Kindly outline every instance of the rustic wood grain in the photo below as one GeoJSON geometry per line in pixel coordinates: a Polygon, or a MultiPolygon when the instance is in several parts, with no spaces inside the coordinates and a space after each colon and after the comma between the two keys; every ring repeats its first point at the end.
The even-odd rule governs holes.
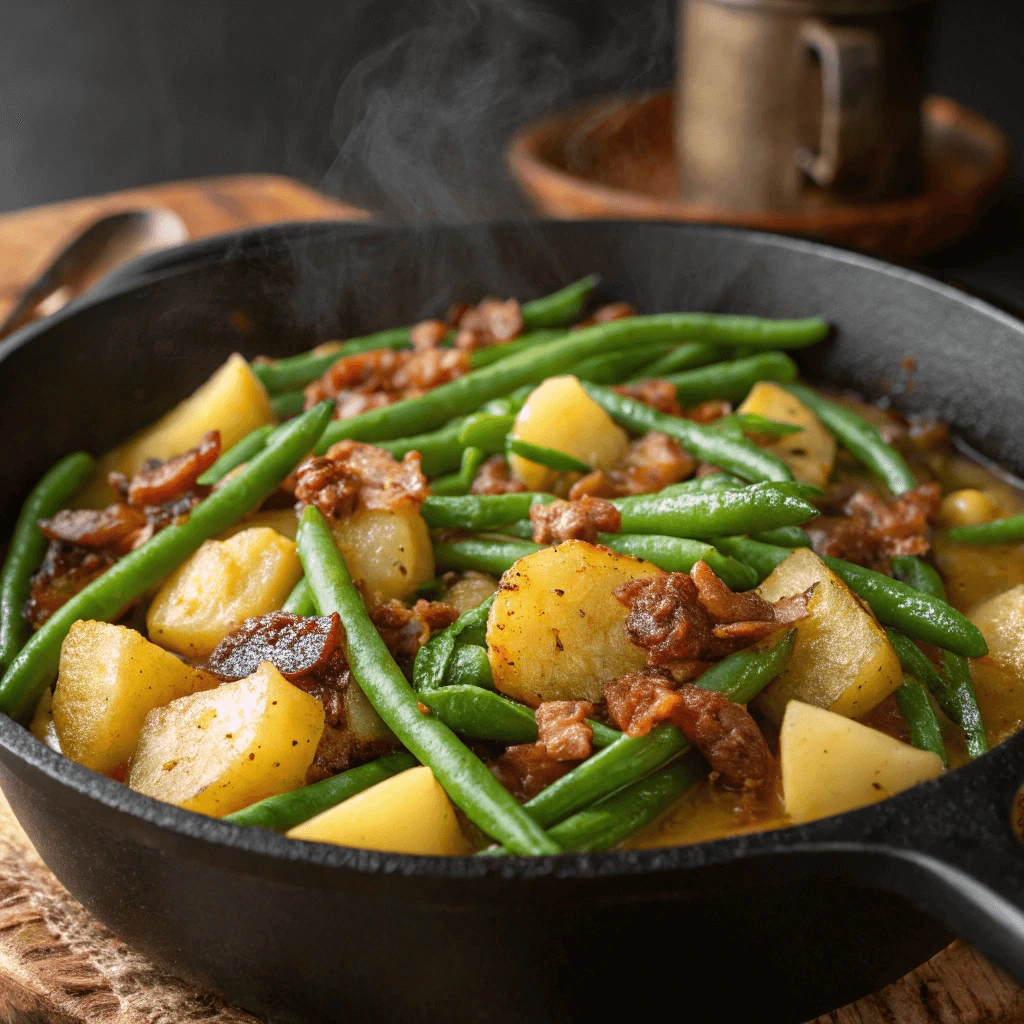
{"type": "MultiPolygon", "coordinates": [[[[44,866],[0,794],[0,1024],[261,1024],[256,1018],[163,973],[111,934],[78,904],[44,866]]],[[[183,216],[194,238],[247,225],[297,219],[360,219],[366,215],[287,179],[265,176],[243,176],[171,184],[0,216],[0,312],[64,241],[91,220],[112,211],[147,205],[166,205],[183,216]]],[[[955,943],[926,964],[880,992],[818,1019],[818,1024],[1024,1024],[1024,994],[1013,981],[964,944],[955,943]]]]}

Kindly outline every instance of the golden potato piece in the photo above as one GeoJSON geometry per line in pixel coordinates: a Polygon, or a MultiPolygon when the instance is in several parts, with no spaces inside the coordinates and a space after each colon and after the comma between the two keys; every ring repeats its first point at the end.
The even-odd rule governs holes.
{"type": "Polygon", "coordinates": [[[1000,517],[1001,513],[999,508],[987,494],[975,488],[964,488],[948,494],[942,499],[939,518],[940,525],[947,529],[956,527],[988,523],[1000,517]]]}
{"type": "Polygon", "coordinates": [[[532,706],[548,700],[600,700],[603,683],[644,667],[647,653],[627,640],[624,629],[629,610],[612,595],[616,587],[633,578],[661,574],[661,570],[647,562],[578,540],[571,540],[520,559],[505,573],[490,612],[487,627],[488,656],[497,689],[532,706]]]}
{"type": "Polygon", "coordinates": [[[101,507],[116,499],[114,493],[107,483],[107,473],[117,471],[130,476],[139,471],[146,460],[170,458],[195,446],[207,431],[220,430],[222,451],[232,446],[257,427],[274,423],[275,419],[267,394],[241,355],[235,353],[198,390],[150,426],[99,459],[96,475],[77,501],[83,507],[101,507]]]}
{"type": "Polygon", "coordinates": [[[498,590],[498,579],[488,574],[472,571],[468,571],[462,575],[443,596],[444,602],[456,608],[462,614],[478,606],[498,590]]]}
{"type": "Polygon", "coordinates": [[[760,382],[755,385],[737,411],[741,413],[757,414],[778,422],[803,427],[801,431],[774,440],[762,446],[786,463],[792,471],[796,480],[821,488],[827,483],[835,462],[837,447],[835,439],[811,410],[778,384],[770,382],[760,382]]]}
{"type": "Polygon", "coordinates": [[[982,633],[988,645],[989,653],[986,657],[970,660],[970,667],[979,706],[990,742],[996,744],[1020,730],[1024,723],[1024,585],[1018,585],[979,604],[970,614],[970,618],[982,633]]]}
{"type": "Polygon", "coordinates": [[[416,507],[400,507],[394,510],[358,509],[352,514],[333,523],[331,528],[335,541],[345,560],[349,572],[368,604],[375,605],[394,599],[407,599],[420,585],[434,578],[433,552],[428,527],[416,507]]]}
{"type": "Polygon", "coordinates": [[[150,638],[161,646],[195,660],[206,658],[218,643],[246,619],[280,609],[302,574],[295,543],[268,527],[256,527],[241,532],[224,541],[207,541],[162,585],[149,609],[146,622],[150,638]]]}
{"type": "Polygon", "coordinates": [[[940,533],[932,538],[932,549],[936,564],[945,582],[950,603],[968,615],[973,608],[993,595],[1024,584],[1024,545],[1017,543],[982,545],[966,545],[957,543],[940,533]]]}
{"type": "Polygon", "coordinates": [[[53,693],[48,686],[43,692],[36,706],[29,728],[33,735],[47,746],[59,753],[62,752],[53,719],[52,704],[53,693]]]}
{"type": "Polygon", "coordinates": [[[250,677],[174,701],[148,714],[128,776],[129,788],[169,803],[218,818],[267,797],[288,792],[303,785],[324,727],[324,710],[320,702],[285,680],[273,665],[265,661],[250,677]]]}
{"type": "Polygon", "coordinates": [[[217,686],[220,681],[209,673],[190,667],[134,630],[105,622],[77,621],[71,628],[61,647],[58,678],[53,698],[53,721],[63,754],[98,772],[111,773],[126,766],[138,743],[144,720],[149,712],[176,699],[217,686]]]}
{"type": "Polygon", "coordinates": [[[941,774],[943,769],[941,758],[933,752],[920,750],[842,715],[795,700],[788,703],[780,732],[780,761],[786,811],[793,822],[803,822],[838,814],[879,801],[941,774]]]}
{"type": "MultiPolygon", "coordinates": [[[[628,436],[586,392],[574,375],[548,378],[532,392],[516,418],[512,432],[514,438],[534,444],[559,450],[577,458],[594,468],[607,469],[627,451],[628,436]]],[[[559,474],[554,470],[514,455],[509,460],[512,473],[530,490],[538,491],[549,490],[559,474]]]]}
{"type": "Polygon", "coordinates": [[[799,594],[814,585],[806,618],[796,624],[797,639],[787,667],[758,698],[760,708],[773,720],[779,723],[790,700],[804,701],[848,717],[859,718],[895,690],[902,680],[901,666],[885,634],[873,616],[839,578],[809,549],[798,549],[783,562],[760,585],[757,592],[769,602],[799,594]]]}
{"type": "Polygon", "coordinates": [[[470,853],[468,844],[462,835],[454,809],[447,795],[428,767],[418,766],[387,779],[290,830],[287,834],[290,838],[367,849],[432,856],[456,855],[470,853]]]}
{"type": "Polygon", "coordinates": [[[293,508],[260,510],[247,516],[223,532],[217,539],[225,540],[243,531],[259,527],[265,527],[273,530],[285,537],[294,541],[297,533],[298,517],[293,508]]]}

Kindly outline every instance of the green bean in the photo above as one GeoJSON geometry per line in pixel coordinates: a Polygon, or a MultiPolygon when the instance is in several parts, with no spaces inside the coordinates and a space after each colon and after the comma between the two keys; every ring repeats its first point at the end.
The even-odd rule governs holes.
{"type": "Polygon", "coordinates": [[[383,331],[350,340],[340,345],[336,351],[319,354],[310,352],[268,363],[254,362],[250,364],[253,373],[261,382],[270,395],[276,395],[302,388],[317,379],[339,360],[344,357],[382,348],[407,348],[409,344],[409,327],[402,327],[383,331]]]}
{"type": "Polygon", "coordinates": [[[632,349],[643,343],[668,342],[693,338],[729,343],[762,342],[768,347],[778,347],[777,339],[816,341],[827,332],[827,325],[818,320],[774,321],[710,314],[677,313],[633,318],[599,324],[567,335],[562,339],[519,353],[489,367],[473,371],[426,394],[329,424],[316,450],[321,453],[341,438],[377,441],[435,429],[453,416],[470,414],[487,401],[559,373],[572,372],[583,359],[608,352],[632,349]]]}
{"type": "Polygon", "coordinates": [[[558,848],[483,764],[437,717],[420,713],[417,696],[398,667],[373,624],[324,519],[313,505],[302,513],[297,539],[298,552],[321,614],[339,613],[346,632],[346,656],[352,675],[379,715],[402,743],[422,763],[428,766],[450,797],[479,828],[517,853],[537,855],[560,852],[558,848]]]}
{"type": "Polygon", "coordinates": [[[316,604],[307,582],[303,576],[297,583],[282,606],[282,611],[305,617],[317,616],[316,604]]]}
{"type": "Polygon", "coordinates": [[[512,744],[532,743],[537,739],[537,727],[532,713],[528,708],[490,690],[471,685],[450,685],[434,690],[419,693],[419,701],[431,709],[432,714],[456,733],[473,739],[512,744]]]}
{"type": "Polygon", "coordinates": [[[277,428],[268,424],[255,429],[222,454],[212,466],[197,478],[197,483],[204,486],[211,486],[218,482],[234,469],[243,464],[264,449],[270,434],[277,428]]]}
{"type": "Polygon", "coordinates": [[[547,504],[555,499],[552,495],[542,493],[521,492],[508,494],[486,495],[429,496],[421,505],[421,514],[430,528],[457,528],[485,530],[504,525],[527,517],[532,504],[547,504]]]}
{"type": "Polygon", "coordinates": [[[32,637],[12,663],[0,683],[0,709],[16,718],[28,712],[57,669],[61,645],[73,623],[84,618],[108,621],[166,577],[208,539],[222,532],[268,497],[309,450],[334,412],[332,402],[323,402],[278,431],[264,449],[237,474],[193,508],[186,523],[166,527],[133,552],[127,554],[55,612],[32,637]]]}
{"type": "Polygon", "coordinates": [[[506,454],[511,455],[517,455],[532,462],[559,472],[570,472],[589,473],[592,467],[578,459],[557,449],[542,446],[509,437],[506,442],[506,454]]]}
{"type": "Polygon", "coordinates": [[[397,459],[403,458],[408,452],[415,451],[421,453],[421,471],[429,478],[459,470],[466,445],[460,441],[460,435],[466,418],[457,418],[437,430],[427,433],[380,442],[378,446],[389,452],[397,459]]]}
{"type": "Polygon", "coordinates": [[[645,379],[662,378],[670,374],[716,362],[724,358],[727,351],[720,346],[705,342],[696,341],[684,343],[672,348],[659,358],[645,366],[643,370],[630,379],[627,383],[634,383],[645,379]]]}
{"type": "Polygon", "coordinates": [[[436,495],[465,495],[469,493],[476,473],[486,456],[485,452],[479,448],[471,446],[463,449],[460,470],[456,473],[436,478],[431,483],[431,492],[436,495]]]}
{"type": "Polygon", "coordinates": [[[600,275],[592,274],[547,296],[526,302],[521,305],[521,313],[524,327],[529,330],[570,326],[577,321],[585,304],[600,281],[600,275]]]}
{"type": "Polygon", "coordinates": [[[675,386],[678,401],[685,406],[712,399],[721,399],[733,402],[742,400],[758,381],[790,382],[796,379],[798,371],[796,365],[790,357],[781,352],[767,352],[747,358],[718,363],[663,377],[675,386]]]}
{"type": "Polygon", "coordinates": [[[444,687],[466,685],[491,690],[495,689],[493,677],[485,648],[474,644],[465,644],[456,648],[453,656],[447,667],[444,678],[444,687]]]}
{"type": "Polygon", "coordinates": [[[664,414],[638,402],[601,387],[584,383],[587,392],[618,422],[636,433],[658,430],[674,438],[691,454],[703,461],[708,462],[748,481],[792,481],[792,474],[784,462],[745,439],[735,439],[712,428],[681,418],[664,414]]]}
{"type": "Polygon", "coordinates": [[[943,764],[948,766],[948,757],[938,721],[926,690],[922,683],[912,675],[905,674],[902,682],[893,695],[910,731],[912,745],[920,749],[935,753],[941,757],[943,764]]]}
{"type": "Polygon", "coordinates": [[[789,526],[766,531],[761,531],[753,535],[754,539],[766,544],[795,549],[803,547],[811,547],[811,542],[807,533],[800,526],[789,526]]]}
{"type": "Polygon", "coordinates": [[[534,346],[541,345],[564,336],[564,331],[558,330],[538,330],[524,334],[513,340],[475,350],[470,353],[470,366],[475,369],[490,365],[534,346]]]}
{"type": "Polygon", "coordinates": [[[621,533],[652,533],[676,536],[704,538],[733,535],[805,522],[818,514],[816,509],[803,499],[804,485],[790,482],[764,482],[740,489],[713,492],[669,495],[656,494],[637,496],[624,507],[616,501],[621,513],[621,533]]]}
{"type": "MultiPolygon", "coordinates": [[[[675,726],[663,723],[641,737],[623,736],[544,789],[524,806],[539,823],[548,827],[621,787],[637,781],[688,749],[688,743],[675,726]]],[[[730,699],[750,699],[780,673],[784,668],[793,644],[792,631],[770,648],[738,652],[721,661],[704,688],[713,688],[730,699]]],[[[695,680],[695,685],[701,686],[702,675],[695,680]]]]}
{"type": "Polygon", "coordinates": [[[496,454],[504,451],[507,435],[514,425],[515,416],[511,414],[497,415],[478,413],[467,417],[458,436],[461,444],[479,447],[489,454],[496,454]]]}
{"type": "Polygon", "coordinates": [[[297,415],[303,411],[305,404],[305,395],[303,391],[290,391],[274,396],[270,399],[270,405],[278,421],[285,421],[297,415]]]}
{"type": "Polygon", "coordinates": [[[811,410],[848,450],[896,496],[917,486],[916,479],[901,455],[885,442],[876,428],[854,412],[821,396],[807,386],[791,383],[783,386],[811,410]]]}
{"type": "Polygon", "coordinates": [[[38,527],[38,521],[52,516],[62,509],[74,494],[95,471],[95,461],[85,452],[76,452],[65,457],[52,467],[30,492],[20,512],[7,552],[0,577],[0,673],[4,672],[20,651],[28,638],[30,630],[21,610],[29,596],[31,577],[39,567],[46,551],[47,541],[38,527]]]}
{"type": "Polygon", "coordinates": [[[716,537],[715,544],[721,552],[736,559],[750,567],[756,574],[759,582],[769,576],[774,569],[792,554],[792,549],[764,543],[747,537],[734,537],[716,537]]]}
{"type": "Polygon", "coordinates": [[[471,538],[457,541],[433,541],[433,550],[435,561],[439,570],[471,570],[500,576],[519,559],[542,549],[545,546],[525,541],[513,541],[501,542],[488,539],[471,538]]]}
{"type": "Polygon", "coordinates": [[[483,639],[482,632],[485,628],[488,615],[494,599],[493,595],[476,607],[461,614],[453,624],[433,636],[418,651],[414,661],[413,674],[414,687],[421,692],[437,689],[444,685],[450,662],[460,641],[468,639],[476,633],[483,639]]]}
{"type": "Polygon", "coordinates": [[[1024,515],[1016,515],[1011,517],[995,520],[987,523],[962,526],[950,529],[946,535],[953,541],[966,544],[982,545],[1017,542],[1024,539],[1024,515]]]}
{"type": "Polygon", "coordinates": [[[987,654],[987,646],[981,633],[969,619],[944,601],[915,589],[902,582],[865,568],[839,559],[825,556],[823,560],[857,595],[867,602],[879,621],[896,629],[913,639],[928,643],[967,657],[980,657],[987,654]]]}
{"type": "MultiPolygon", "coordinates": [[[[715,473],[666,486],[655,494],[665,498],[678,495],[701,494],[723,491],[744,489],[747,485],[738,478],[726,473],[715,473]]],[[[638,494],[615,499],[616,506],[622,511],[649,500],[651,494],[638,494]]]]}
{"type": "Polygon", "coordinates": [[[241,810],[225,816],[221,819],[238,825],[261,827],[283,833],[369,788],[417,765],[416,759],[410,754],[402,752],[389,755],[296,790],[264,799],[241,810]]]}
{"type": "Polygon", "coordinates": [[[599,534],[599,542],[615,551],[643,559],[668,572],[689,572],[697,561],[702,560],[733,590],[748,590],[758,584],[757,574],[740,560],[719,553],[712,545],[690,539],[655,535],[599,534]]]}
{"type": "Polygon", "coordinates": [[[908,585],[933,597],[943,601],[947,600],[944,584],[937,570],[920,558],[913,556],[894,556],[891,561],[894,576],[908,585]]]}
{"type": "Polygon", "coordinates": [[[591,357],[580,362],[571,371],[579,380],[599,384],[618,384],[670,349],[670,344],[660,343],[640,345],[634,348],[591,357]]]}
{"type": "Polygon", "coordinates": [[[801,432],[801,427],[772,420],[759,414],[743,413],[733,413],[714,421],[709,425],[715,430],[731,432],[731,436],[740,436],[748,434],[771,437],[782,437],[801,432]]]}

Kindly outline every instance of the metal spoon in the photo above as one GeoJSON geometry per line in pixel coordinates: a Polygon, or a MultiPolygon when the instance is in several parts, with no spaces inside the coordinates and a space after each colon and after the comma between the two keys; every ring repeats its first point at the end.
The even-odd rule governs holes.
{"type": "Polygon", "coordinates": [[[140,255],[183,243],[190,235],[180,215],[167,208],[154,207],[111,214],[98,219],[73,238],[25,291],[0,326],[0,338],[4,337],[34,318],[50,315],[95,284],[114,268],[140,255]]]}

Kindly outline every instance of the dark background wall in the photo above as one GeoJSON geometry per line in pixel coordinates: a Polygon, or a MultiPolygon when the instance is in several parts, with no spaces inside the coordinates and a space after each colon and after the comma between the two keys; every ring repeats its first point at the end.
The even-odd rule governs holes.
{"type": "MultiPolygon", "coordinates": [[[[285,172],[371,209],[406,218],[474,218],[522,213],[522,207],[500,164],[501,144],[518,124],[576,98],[665,84],[671,77],[674,0],[249,0],[189,0],[0,0],[0,211],[166,179],[249,170],[285,172]]],[[[1019,150],[1024,149],[1024,5],[1018,0],[940,0],[930,89],[954,97],[1003,125],[1019,150]]],[[[978,234],[930,263],[967,284],[1024,307],[1024,169],[1018,156],[1006,197],[978,234]]]]}

